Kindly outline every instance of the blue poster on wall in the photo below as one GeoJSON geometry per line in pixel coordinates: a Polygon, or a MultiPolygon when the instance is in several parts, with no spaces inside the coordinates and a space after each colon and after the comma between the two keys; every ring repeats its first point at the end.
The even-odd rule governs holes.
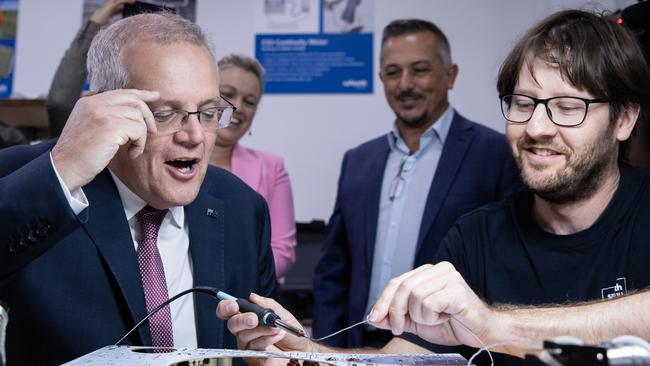
{"type": "Polygon", "coordinates": [[[373,93],[373,66],[372,1],[364,0],[266,0],[258,15],[257,25],[258,29],[255,42],[255,55],[264,67],[266,72],[264,77],[266,93],[373,93]]]}
{"type": "Polygon", "coordinates": [[[13,74],[14,60],[16,41],[16,32],[18,5],[18,0],[5,0],[0,3],[0,98],[8,98],[12,95],[13,81],[13,74]]]}

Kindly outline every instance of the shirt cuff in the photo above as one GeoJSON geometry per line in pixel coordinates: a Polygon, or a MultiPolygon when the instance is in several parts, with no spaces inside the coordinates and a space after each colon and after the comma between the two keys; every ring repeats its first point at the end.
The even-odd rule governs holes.
{"type": "Polygon", "coordinates": [[[70,192],[70,191],[63,181],[56,168],[53,161],[51,153],[50,154],[50,161],[54,171],[68,203],[72,210],[77,215],[82,211],[89,206],[89,204],[84,192],[83,192],[82,188],[77,188],[74,192],[70,192]]]}

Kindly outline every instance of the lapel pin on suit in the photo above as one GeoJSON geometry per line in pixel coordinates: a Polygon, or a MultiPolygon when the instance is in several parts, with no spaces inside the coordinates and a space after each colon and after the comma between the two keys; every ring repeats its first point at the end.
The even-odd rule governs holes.
{"type": "Polygon", "coordinates": [[[214,210],[210,208],[208,208],[206,212],[206,215],[210,217],[215,218],[216,216],[216,214],[214,210]]]}

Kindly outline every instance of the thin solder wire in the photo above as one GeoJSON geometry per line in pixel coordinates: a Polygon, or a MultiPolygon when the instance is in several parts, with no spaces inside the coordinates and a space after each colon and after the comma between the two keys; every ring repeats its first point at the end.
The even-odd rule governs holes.
{"type": "MultiPolygon", "coordinates": [[[[492,344],[486,346],[484,342],[467,326],[461,321],[457,319],[452,318],[450,321],[454,320],[469,333],[476,339],[481,347],[469,359],[467,364],[468,366],[472,365],[473,360],[484,351],[487,352],[491,362],[491,366],[494,366],[494,361],[493,356],[490,350],[496,347],[502,346],[513,342],[501,342],[492,344]]],[[[368,317],[367,315],[365,319],[328,335],[317,339],[313,338],[305,332],[306,336],[310,341],[315,342],[320,342],[348,330],[363,324],[369,324],[368,317]]],[[[314,354],[313,347],[313,343],[310,342],[309,360],[312,360],[314,354]]]]}
{"type": "Polygon", "coordinates": [[[311,338],[313,337],[308,337],[311,341],[320,342],[324,340],[332,337],[338,334],[358,326],[363,324],[367,324],[368,322],[368,316],[365,316],[367,317],[363,320],[347,327],[339,330],[326,336],[317,339],[311,338]]]}

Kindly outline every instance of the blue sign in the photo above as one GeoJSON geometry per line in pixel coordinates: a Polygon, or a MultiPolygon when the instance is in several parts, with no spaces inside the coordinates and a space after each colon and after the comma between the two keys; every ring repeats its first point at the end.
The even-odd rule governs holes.
{"type": "Polygon", "coordinates": [[[373,35],[369,33],[361,34],[321,34],[260,34],[256,36],[256,57],[264,67],[266,72],[264,79],[266,93],[373,93],[373,73],[372,50],[373,35]]]}
{"type": "Polygon", "coordinates": [[[13,87],[13,78],[14,58],[16,42],[16,32],[18,5],[18,0],[5,0],[0,2],[0,98],[8,98],[11,96],[13,87]]]}
{"type": "Polygon", "coordinates": [[[14,61],[15,43],[15,39],[0,39],[0,98],[5,99],[11,97],[13,86],[13,73],[14,61]]]}

